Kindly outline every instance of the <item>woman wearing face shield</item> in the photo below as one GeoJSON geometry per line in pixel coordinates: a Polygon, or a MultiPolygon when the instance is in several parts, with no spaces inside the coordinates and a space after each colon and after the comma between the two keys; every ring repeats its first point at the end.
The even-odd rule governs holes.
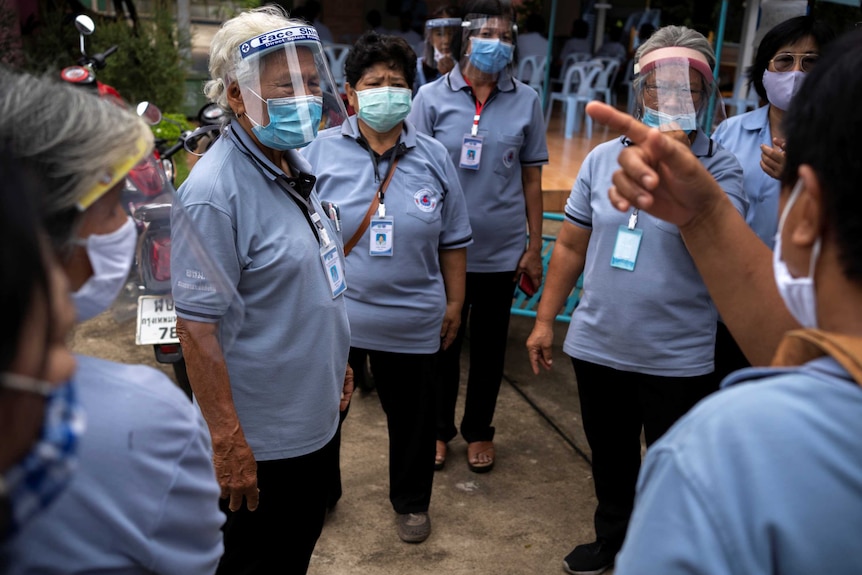
{"type": "Polygon", "coordinates": [[[460,12],[457,6],[443,6],[435,11],[431,18],[425,22],[425,34],[424,51],[418,60],[416,79],[414,83],[414,93],[423,85],[433,81],[451,71],[455,64],[452,54],[453,39],[461,33],[461,25],[460,12]]]}
{"type": "Polygon", "coordinates": [[[303,152],[318,174],[317,187],[322,198],[340,207],[349,283],[345,296],[351,328],[351,365],[363,365],[369,356],[378,394],[387,416],[390,442],[390,500],[397,515],[396,524],[399,537],[406,542],[424,542],[432,529],[428,515],[434,470],[436,372],[438,350],[447,348],[457,335],[463,303],[467,245],[471,244],[471,232],[463,195],[455,169],[445,148],[405,120],[410,108],[416,54],[403,39],[369,32],[360,38],[348,54],[345,64],[347,98],[357,114],[342,126],[324,132],[303,152]]]}
{"type": "Polygon", "coordinates": [[[491,471],[495,461],[493,418],[503,370],[511,303],[516,279],[523,273],[535,288],[542,281],[541,241],[542,223],[541,166],[549,162],[541,106],[536,91],[513,77],[514,26],[509,13],[498,0],[473,0],[464,7],[466,15],[456,51],[460,60],[446,76],[419,89],[409,119],[421,131],[443,143],[454,163],[466,200],[474,242],[467,251],[466,297],[458,337],[441,355],[438,408],[436,468],[441,469],[446,461],[447,444],[459,431],[455,424],[455,408],[459,386],[461,345],[468,321],[471,335],[470,364],[466,403],[460,431],[467,444],[467,468],[478,473],[491,471]]]}
{"type": "MultiPolygon", "coordinates": [[[[526,343],[534,373],[551,368],[554,317],[583,271],[585,291],[572,319],[563,348],[571,358],[577,381],[584,429],[592,452],[592,470],[598,504],[595,514],[596,541],[576,546],[562,562],[568,573],[599,573],[610,567],[622,544],[631,512],[641,453],[640,437],[642,430],[649,446],[695,403],[719,387],[713,373],[713,350],[717,312],[677,228],[639,210],[619,213],[606,199],[620,151],[632,144],[623,137],[597,146],[585,159],[565,208],[566,219],[557,239],[533,330],[526,343]],[[620,294],[626,294],[629,305],[619,305],[620,294]]],[[[656,31],[637,51],[635,89],[641,123],[658,129],[683,144],[717,180],[737,211],[744,215],[746,204],[742,190],[742,171],[734,157],[710,140],[705,131],[713,123],[709,110],[723,108],[711,73],[716,61],[709,42],[698,32],[683,27],[669,26],[656,31]]]]}
{"type": "MultiPolygon", "coordinates": [[[[209,439],[200,414],[165,375],[148,367],[125,365],[90,357],[76,356],[77,368],[68,385],[87,417],[87,430],[78,443],[78,467],[71,481],[52,506],[30,521],[2,551],[10,573],[87,573],[113,571],[127,573],[213,573],[222,549],[219,527],[224,517],[217,509],[218,486],[215,481],[209,439]]],[[[107,310],[126,282],[133,260],[137,234],[134,222],[126,215],[120,202],[129,171],[151,163],[153,139],[148,126],[129,111],[64,84],[5,72],[0,79],[0,139],[9,143],[10,155],[42,176],[46,187],[39,198],[43,223],[71,288],[79,322],[107,310]]]]}
{"type": "MultiPolygon", "coordinates": [[[[337,210],[322,209],[309,163],[296,151],[313,141],[320,127],[339,125],[346,116],[314,28],[286,18],[280,8],[271,6],[245,12],[224,23],[211,42],[209,97],[230,115],[223,134],[196,165],[178,193],[183,205],[245,303],[245,320],[230,351],[223,348],[218,325],[212,322],[226,312],[225,302],[212,299],[206,291],[173,284],[179,332],[192,389],[212,434],[216,471],[222,490],[222,506],[228,517],[225,527],[225,552],[218,573],[305,573],[324,519],[330,487],[338,474],[338,413],[348,405],[353,381],[345,376],[350,339],[343,294],[346,288],[341,242],[333,219],[337,210]]],[[[182,256],[189,246],[173,235],[172,278],[194,278],[198,273],[182,256]]]]}
{"type": "MultiPolygon", "coordinates": [[[[0,284],[0,300],[3,304],[3,342],[0,346],[0,451],[0,545],[23,529],[31,519],[37,517],[66,487],[73,471],[84,418],[70,381],[75,369],[75,361],[66,343],[76,314],[68,290],[68,282],[40,229],[34,204],[43,190],[42,184],[4,151],[0,156],[0,232],[3,244],[15,248],[2,250],[3,280],[0,284]]],[[[0,558],[0,570],[5,571],[0,558]]]]}

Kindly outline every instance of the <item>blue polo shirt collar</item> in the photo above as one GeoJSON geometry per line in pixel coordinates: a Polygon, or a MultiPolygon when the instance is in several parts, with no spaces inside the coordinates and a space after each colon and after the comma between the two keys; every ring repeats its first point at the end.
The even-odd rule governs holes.
{"type": "Polygon", "coordinates": [[[742,118],[742,127],[748,131],[759,132],[767,121],[769,106],[763,106],[758,108],[747,114],[744,114],[742,118]]]}
{"type": "Polygon", "coordinates": [[[295,150],[288,150],[284,152],[288,164],[297,177],[288,176],[281,168],[270,161],[261,151],[253,139],[237,121],[233,120],[230,125],[228,132],[230,138],[240,151],[250,157],[263,175],[272,181],[283,181],[298,192],[306,201],[311,193],[316,179],[311,173],[311,165],[295,150]]]}
{"type": "MultiPolygon", "coordinates": [[[[447,75],[447,84],[452,91],[460,91],[470,89],[461,72],[459,63],[456,63],[452,70],[447,75]]],[[[515,85],[508,67],[499,74],[497,85],[497,89],[503,92],[514,91],[515,85]]]]}
{"type": "MultiPolygon", "coordinates": [[[[406,150],[412,149],[416,147],[417,133],[416,128],[412,123],[405,119],[403,123],[402,132],[400,138],[400,142],[406,150]]],[[[361,133],[359,129],[357,115],[352,115],[342,125],[342,135],[358,141],[361,137],[361,133]]]]}
{"type": "MultiPolygon", "coordinates": [[[[698,130],[694,141],[691,146],[692,153],[697,157],[712,157],[716,151],[715,143],[702,132],[698,130]]],[[[620,137],[620,142],[625,146],[629,146],[634,143],[624,135],[620,137]]]]}

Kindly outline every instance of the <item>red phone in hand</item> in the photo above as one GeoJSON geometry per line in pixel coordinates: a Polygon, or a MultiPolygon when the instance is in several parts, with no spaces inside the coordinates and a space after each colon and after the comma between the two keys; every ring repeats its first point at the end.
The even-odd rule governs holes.
{"type": "Polygon", "coordinates": [[[533,297],[537,290],[534,286],[532,281],[530,277],[525,273],[521,273],[519,277],[518,284],[518,288],[525,294],[529,297],[533,297]]]}

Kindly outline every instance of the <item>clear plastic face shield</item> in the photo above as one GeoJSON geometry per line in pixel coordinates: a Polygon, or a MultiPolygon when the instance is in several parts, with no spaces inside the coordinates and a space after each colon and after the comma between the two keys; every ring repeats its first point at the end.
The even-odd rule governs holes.
{"type": "Polygon", "coordinates": [[[461,71],[468,75],[498,76],[501,72],[507,71],[510,76],[514,74],[513,56],[516,43],[517,26],[506,16],[493,16],[477,14],[469,14],[462,23],[462,36],[463,56],[460,61],[461,71]]]}
{"type": "Polygon", "coordinates": [[[247,116],[253,125],[253,132],[264,145],[281,150],[301,148],[312,141],[319,130],[341,125],[348,116],[328,66],[327,60],[315,29],[311,26],[297,25],[271,31],[241,43],[235,74],[242,96],[247,116]]]}
{"type": "Polygon", "coordinates": [[[461,32],[461,18],[436,18],[426,21],[425,28],[425,39],[423,61],[426,67],[437,69],[442,73],[448,72],[454,65],[454,58],[452,54],[453,39],[461,32]]]}
{"type": "Polygon", "coordinates": [[[699,130],[708,135],[716,125],[725,119],[724,105],[706,58],[698,52],[687,48],[672,47],[655,50],[644,55],[635,67],[637,75],[635,82],[636,116],[649,126],[667,132],[684,132],[687,136],[699,130]]]}
{"type": "Polygon", "coordinates": [[[133,261],[120,293],[111,306],[114,318],[118,323],[137,318],[137,337],[157,337],[164,331],[165,339],[146,343],[169,343],[176,340],[175,315],[172,291],[193,290],[196,295],[205,294],[209,301],[216,302],[226,313],[213,320],[219,324],[220,342],[226,352],[235,340],[244,319],[244,305],[238,293],[209,251],[182,205],[160,162],[150,153],[126,173],[121,200],[122,207],[129,215],[135,229],[133,261]],[[174,267],[177,262],[182,262],[179,268],[174,267]]]}

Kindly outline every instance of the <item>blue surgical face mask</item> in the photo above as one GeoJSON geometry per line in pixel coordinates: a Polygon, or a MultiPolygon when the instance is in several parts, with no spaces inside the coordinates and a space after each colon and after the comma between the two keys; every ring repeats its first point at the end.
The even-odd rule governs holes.
{"type": "Polygon", "coordinates": [[[689,134],[697,129],[697,117],[695,112],[672,115],[644,106],[642,122],[648,126],[659,129],[663,126],[667,126],[673,123],[680,127],[676,128],[689,134]]]}
{"type": "Polygon", "coordinates": [[[411,110],[412,96],[412,91],[406,88],[388,87],[381,87],[357,91],[358,105],[359,109],[357,115],[366,124],[378,133],[386,133],[405,119],[411,110]]]}
{"type": "MultiPolygon", "coordinates": [[[[3,479],[6,485],[11,515],[7,535],[12,536],[55,499],[67,486],[76,465],[78,442],[85,428],[85,418],[78,401],[74,385],[72,381],[54,387],[42,382],[35,382],[39,388],[52,388],[47,395],[41,436],[26,456],[4,474],[3,479]]],[[[6,374],[3,378],[17,381],[30,379],[18,375],[6,374]]],[[[25,389],[16,383],[15,388],[21,390],[25,389]]]]}
{"type": "Polygon", "coordinates": [[[470,63],[483,72],[491,74],[497,73],[504,69],[512,60],[513,52],[513,45],[508,43],[502,42],[498,39],[487,39],[471,37],[471,52],[469,56],[470,63]]]}
{"type": "Polygon", "coordinates": [[[265,100],[255,92],[249,90],[256,96],[267,104],[269,122],[266,126],[262,126],[247,114],[246,115],[254,125],[252,131],[261,143],[273,149],[282,151],[301,148],[309,144],[316,137],[322,116],[323,106],[323,98],[318,96],[285,97],[265,100]]]}

